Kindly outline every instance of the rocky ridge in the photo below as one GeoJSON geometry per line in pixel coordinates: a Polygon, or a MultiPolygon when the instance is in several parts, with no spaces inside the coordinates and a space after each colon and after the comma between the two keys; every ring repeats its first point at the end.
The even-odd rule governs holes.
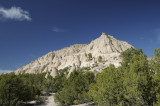
{"type": "Polygon", "coordinates": [[[103,34],[98,38],[92,41],[88,44],[76,44],[69,47],[67,47],[57,51],[49,52],[49,53],[22,67],[15,71],[16,74],[25,73],[34,73],[34,74],[46,72],[51,72],[52,76],[54,77],[58,75],[58,70],[61,69],[68,67],[69,67],[69,73],[76,69],[77,70],[84,67],[90,67],[91,70],[89,71],[95,71],[99,72],[104,68],[111,64],[114,64],[117,68],[120,64],[118,63],[121,62],[121,58],[119,56],[122,51],[124,51],[129,48],[133,47],[133,46],[124,41],[120,41],[113,37],[114,36],[106,35],[105,33],[101,33],[103,34]]]}

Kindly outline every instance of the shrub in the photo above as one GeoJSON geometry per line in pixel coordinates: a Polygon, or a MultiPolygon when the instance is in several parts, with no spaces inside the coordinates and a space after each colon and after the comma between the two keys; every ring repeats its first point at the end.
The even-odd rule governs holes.
{"type": "Polygon", "coordinates": [[[94,74],[92,72],[88,72],[84,73],[83,72],[73,71],[68,79],[67,79],[63,89],[55,94],[55,100],[59,101],[62,105],[69,105],[83,103],[87,101],[91,101],[90,100],[88,93],[89,89],[89,85],[94,82],[94,74]]]}
{"type": "Polygon", "coordinates": [[[92,53],[89,53],[88,56],[89,60],[92,60],[92,53]]]}
{"type": "Polygon", "coordinates": [[[102,62],[102,56],[99,56],[98,58],[98,62],[102,62]]]}

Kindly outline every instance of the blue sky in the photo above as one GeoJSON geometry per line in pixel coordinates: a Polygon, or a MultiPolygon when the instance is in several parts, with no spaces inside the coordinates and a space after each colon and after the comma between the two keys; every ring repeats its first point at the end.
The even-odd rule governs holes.
{"type": "Polygon", "coordinates": [[[142,48],[145,53],[149,56],[153,53],[154,48],[160,47],[160,0],[0,0],[0,72],[16,70],[18,68],[26,64],[51,51],[57,50],[77,43],[88,43],[101,35],[101,32],[104,32],[115,37],[120,40],[126,41],[132,45],[137,49],[142,48]]]}

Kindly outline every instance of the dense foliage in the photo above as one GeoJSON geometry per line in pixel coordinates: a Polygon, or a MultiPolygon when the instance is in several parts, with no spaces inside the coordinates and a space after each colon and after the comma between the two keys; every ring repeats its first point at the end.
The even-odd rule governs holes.
{"type": "Polygon", "coordinates": [[[31,74],[15,75],[14,73],[11,73],[7,74],[2,74],[0,77],[0,106],[14,106],[20,104],[25,101],[36,99],[35,97],[39,95],[40,95],[40,91],[42,91],[44,87],[45,79],[44,77],[45,73],[44,74],[40,74],[34,75],[36,74],[31,74]]]}
{"type": "Polygon", "coordinates": [[[109,67],[103,70],[97,77],[96,84],[94,84],[90,85],[89,94],[94,102],[100,105],[122,105],[122,106],[126,105],[130,105],[139,106],[139,105],[146,106],[150,106],[155,105],[159,106],[160,96],[160,49],[155,49],[155,57],[152,58],[151,61],[148,61],[146,55],[141,51],[143,50],[138,50],[131,48],[121,53],[121,58],[122,56],[123,60],[120,67],[119,68],[115,68],[113,64],[109,67]]]}
{"type": "Polygon", "coordinates": [[[78,71],[73,71],[68,79],[67,79],[63,89],[60,91],[56,93],[55,98],[57,100],[62,104],[65,105],[77,104],[82,103],[89,101],[90,101],[90,99],[88,93],[89,89],[89,85],[94,82],[94,74],[91,72],[86,72],[84,73],[81,71],[82,72],[78,71]]]}
{"type": "Polygon", "coordinates": [[[61,91],[64,86],[66,82],[66,78],[67,80],[65,72],[66,74],[67,72],[67,68],[59,70],[60,75],[55,77],[54,79],[52,76],[48,76],[48,78],[46,80],[45,86],[46,90],[45,91],[51,92],[55,92],[53,93],[60,91],[61,91]]]}
{"type": "MultiPolygon", "coordinates": [[[[46,73],[38,74],[28,74],[16,75],[13,73],[0,75],[0,106],[12,106],[20,104],[25,101],[32,100],[41,95],[41,91],[50,92],[55,92],[55,100],[59,102],[60,104],[65,105],[77,104],[92,101],[96,104],[103,106],[126,106],[130,105],[137,106],[160,106],[160,49],[155,49],[154,56],[147,60],[147,56],[143,53],[142,49],[137,50],[133,48],[131,48],[121,53],[121,57],[123,60],[120,67],[116,68],[113,64],[103,70],[102,72],[95,75],[91,72],[83,70],[88,70],[91,68],[84,68],[80,71],[73,71],[68,78],[66,77],[68,73],[68,68],[63,69],[59,71],[59,76],[54,78],[50,76],[46,79],[45,77],[46,73]]],[[[99,59],[102,60],[102,58],[99,59]]]]}
{"type": "Polygon", "coordinates": [[[60,75],[54,78],[50,76],[48,76],[47,80],[45,77],[46,73],[38,74],[25,74],[15,75],[14,73],[4,74],[0,75],[0,106],[9,106],[22,105],[22,103],[27,101],[34,100],[38,100],[40,95],[42,95],[45,93],[46,96],[49,92],[55,92],[59,91],[63,88],[66,78],[65,73],[67,69],[62,69],[64,70],[59,70],[60,74],[60,75]]]}

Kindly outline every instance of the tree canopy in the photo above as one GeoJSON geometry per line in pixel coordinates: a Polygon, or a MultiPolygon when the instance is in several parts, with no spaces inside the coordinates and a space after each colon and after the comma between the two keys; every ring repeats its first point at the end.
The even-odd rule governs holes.
{"type": "MultiPolygon", "coordinates": [[[[54,78],[50,76],[46,79],[45,77],[46,73],[36,74],[25,74],[15,75],[14,73],[4,74],[0,75],[0,106],[9,106],[20,105],[24,102],[30,100],[36,99],[37,96],[40,96],[42,91],[51,92],[55,92],[55,100],[59,102],[60,104],[65,105],[69,105],[83,103],[87,102],[92,101],[96,104],[104,106],[116,106],[114,105],[122,106],[126,106],[130,105],[137,106],[160,106],[160,49],[154,49],[154,56],[147,60],[147,56],[143,53],[142,49],[137,49],[131,48],[121,53],[120,55],[122,59],[121,66],[117,68],[113,65],[110,66],[102,70],[102,72],[95,75],[93,72],[88,71],[84,71],[84,69],[78,71],[76,70],[72,72],[68,78],[66,77],[68,73],[68,68],[63,69],[59,70],[59,75],[54,78]]],[[[87,68],[88,70],[91,68],[87,68]]]]}

